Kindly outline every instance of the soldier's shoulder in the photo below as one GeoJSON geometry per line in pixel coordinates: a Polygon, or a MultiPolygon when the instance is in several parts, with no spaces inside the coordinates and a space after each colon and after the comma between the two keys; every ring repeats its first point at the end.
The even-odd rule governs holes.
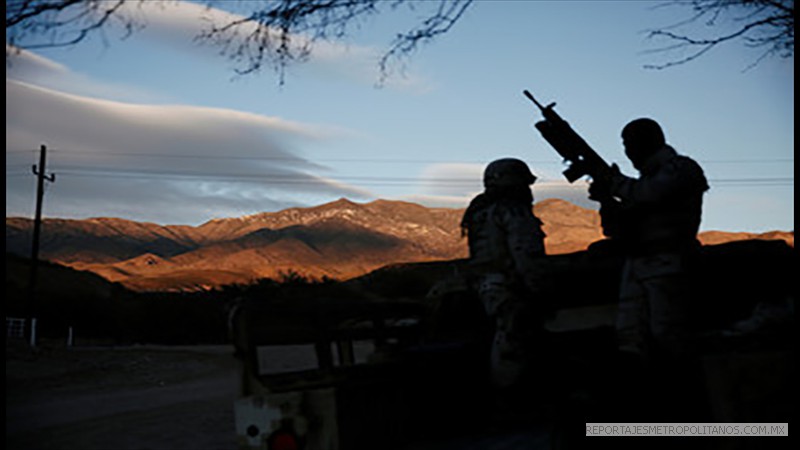
{"type": "Polygon", "coordinates": [[[688,185],[696,186],[698,190],[704,191],[708,189],[708,181],[702,168],[694,159],[684,155],[677,155],[672,162],[672,171],[688,185]]]}
{"type": "Polygon", "coordinates": [[[703,173],[703,169],[695,160],[688,156],[680,154],[676,154],[675,157],[670,160],[670,165],[673,169],[677,171],[684,172],[703,173]]]}
{"type": "Polygon", "coordinates": [[[692,158],[686,155],[681,154],[677,154],[679,155],[676,155],[675,162],[679,164],[686,165],[696,166],[699,167],[699,164],[692,158]]]}

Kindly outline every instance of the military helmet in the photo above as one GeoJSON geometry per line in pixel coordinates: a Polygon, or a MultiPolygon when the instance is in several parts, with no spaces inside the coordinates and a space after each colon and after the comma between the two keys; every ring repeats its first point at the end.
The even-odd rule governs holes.
{"type": "Polygon", "coordinates": [[[533,184],[537,178],[530,170],[525,162],[515,158],[504,158],[493,161],[485,168],[483,181],[485,187],[506,187],[522,185],[527,186],[533,184]]]}

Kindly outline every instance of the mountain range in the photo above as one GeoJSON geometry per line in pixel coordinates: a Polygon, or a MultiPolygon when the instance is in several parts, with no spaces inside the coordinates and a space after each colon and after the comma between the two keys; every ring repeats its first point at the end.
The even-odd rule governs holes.
{"type": "MultiPolygon", "coordinates": [[[[363,204],[342,199],[320,206],[261,213],[244,217],[215,219],[199,226],[160,225],[113,218],[97,218],[81,220],[43,219],[40,249],[40,258],[90,272],[137,291],[180,291],[208,289],[234,283],[246,284],[261,278],[277,279],[293,275],[314,278],[350,279],[390,264],[460,259],[468,256],[467,246],[459,225],[464,209],[430,208],[407,202],[379,200],[363,204]]],[[[581,251],[603,237],[598,213],[558,199],[549,199],[534,204],[534,213],[543,221],[548,255],[581,251]]],[[[6,252],[25,256],[30,255],[33,220],[13,217],[6,219],[6,252]]],[[[754,238],[787,240],[793,247],[793,232],[776,231],[762,234],[710,231],[701,233],[700,240],[707,244],[754,238]]]]}

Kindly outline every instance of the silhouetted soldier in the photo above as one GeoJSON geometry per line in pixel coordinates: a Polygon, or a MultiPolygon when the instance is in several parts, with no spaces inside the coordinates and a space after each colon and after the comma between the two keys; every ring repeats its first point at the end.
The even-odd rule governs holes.
{"type": "MultiPolygon", "coordinates": [[[[623,245],[626,256],[621,278],[619,308],[616,323],[619,351],[647,364],[651,375],[665,368],[679,367],[688,345],[691,306],[690,268],[701,246],[696,238],[701,219],[703,194],[709,187],[701,167],[690,158],[680,155],[666,142],[662,129],[654,120],[644,118],[631,121],[621,132],[626,155],[641,174],[638,179],[622,175],[616,165],[612,166],[612,174],[607,183],[594,183],[590,189],[591,198],[604,198],[601,208],[604,233],[623,245]]],[[[649,386],[650,389],[660,389],[664,386],[649,386]]]]}
{"type": "Polygon", "coordinates": [[[491,376],[495,387],[508,387],[517,382],[524,365],[523,335],[532,324],[520,323],[526,309],[533,308],[531,294],[537,286],[535,260],[545,254],[544,239],[541,222],[532,212],[533,197],[530,186],[537,180],[523,161],[511,158],[495,160],[487,166],[484,173],[485,191],[474,198],[467,209],[461,223],[463,233],[468,237],[470,264],[477,276],[477,292],[486,312],[494,324],[494,334],[491,349],[491,376]]]}
{"type": "Polygon", "coordinates": [[[626,155],[640,173],[638,180],[621,174],[615,164],[612,168],[613,174],[607,187],[611,195],[619,201],[604,202],[601,209],[605,232],[623,245],[627,258],[623,269],[617,325],[620,349],[645,356],[654,352],[681,353],[685,348],[690,291],[688,269],[699,248],[696,236],[700,225],[703,193],[709,188],[703,171],[695,161],[679,154],[667,144],[660,126],[652,119],[637,119],[627,124],[621,133],[626,155]]]}

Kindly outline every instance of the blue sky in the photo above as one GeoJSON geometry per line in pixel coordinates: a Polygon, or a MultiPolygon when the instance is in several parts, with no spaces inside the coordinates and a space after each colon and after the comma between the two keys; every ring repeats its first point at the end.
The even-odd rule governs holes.
{"type": "Polygon", "coordinates": [[[480,189],[482,168],[495,158],[513,156],[526,160],[541,180],[533,187],[536,200],[558,196],[590,208],[583,181],[570,186],[561,175],[561,160],[532,127],[539,115],[521,92],[529,88],[542,103],[556,101],[556,109],[607,161],[619,163],[625,173],[636,175],[624,157],[618,132],[631,119],[648,115],[661,123],[672,146],[700,162],[712,184],[706,199],[702,229],[733,231],[794,230],[794,60],[767,59],[746,71],[761,53],[736,42],[723,46],[690,63],[663,70],[644,69],[643,65],[664,62],[677,56],[647,52],[660,44],[646,38],[646,30],[676,23],[687,14],[680,8],[654,8],[653,1],[476,2],[450,32],[418,50],[379,88],[377,60],[396,32],[408,28],[418,11],[376,16],[344,41],[317,45],[308,63],[289,67],[282,87],[271,70],[236,78],[233,63],[219,55],[219,49],[191,42],[201,28],[196,5],[177,3],[155,8],[153,1],[137,12],[148,25],[125,40],[114,29],[74,47],[25,52],[13,58],[6,71],[6,216],[33,216],[36,183],[29,167],[37,162],[40,143],[49,146],[48,170],[58,177],[47,189],[44,216],[69,218],[116,217],[160,223],[198,225],[213,218],[240,216],[295,206],[312,206],[345,197],[360,203],[382,198],[411,201],[433,206],[463,207],[480,189]]]}

